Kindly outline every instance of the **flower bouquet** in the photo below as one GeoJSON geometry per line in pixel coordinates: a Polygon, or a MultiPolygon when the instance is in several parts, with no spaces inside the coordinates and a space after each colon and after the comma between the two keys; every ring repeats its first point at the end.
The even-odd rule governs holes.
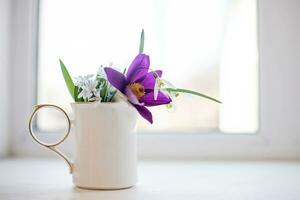
{"type": "Polygon", "coordinates": [[[176,87],[168,81],[162,79],[162,70],[155,70],[150,68],[150,60],[149,56],[143,53],[144,45],[144,32],[142,30],[140,44],[139,53],[134,59],[128,69],[125,68],[122,72],[117,70],[112,67],[100,67],[96,75],[88,75],[76,77],[74,83],[64,63],[60,60],[61,70],[68,89],[75,103],[71,103],[74,114],[74,119],[70,120],[69,116],[63,109],[58,106],[50,104],[43,104],[35,106],[29,122],[29,131],[34,140],[40,144],[55,152],[66,161],[73,176],[73,183],[79,187],[89,189],[119,189],[131,187],[136,184],[137,178],[137,161],[136,136],[134,133],[138,113],[149,122],[153,124],[153,117],[148,107],[164,105],[168,108],[174,107],[174,100],[178,97],[180,93],[186,93],[199,96],[220,103],[220,101],[201,93],[176,87]],[[46,143],[38,139],[34,133],[32,127],[32,122],[35,115],[40,109],[45,107],[51,107],[60,110],[66,117],[68,124],[68,128],[66,134],[58,141],[54,143],[46,143]],[[73,160],[67,157],[56,147],[64,141],[70,133],[72,124],[75,134],[75,156],[73,160]]]}
{"type": "Polygon", "coordinates": [[[101,66],[95,76],[93,75],[80,76],[75,78],[75,82],[74,84],[64,63],[60,59],[60,64],[63,76],[69,91],[75,102],[114,102],[118,97],[130,103],[138,112],[141,116],[149,122],[153,124],[153,118],[151,113],[147,107],[165,105],[169,109],[174,107],[174,99],[179,96],[180,93],[186,93],[198,96],[220,103],[220,101],[205,94],[190,90],[176,87],[170,82],[162,78],[162,70],[155,70],[150,68],[150,56],[143,53],[144,47],[144,30],[142,30],[140,40],[139,53],[133,60],[128,69],[124,68],[123,73],[112,67],[105,67],[101,66]]]}

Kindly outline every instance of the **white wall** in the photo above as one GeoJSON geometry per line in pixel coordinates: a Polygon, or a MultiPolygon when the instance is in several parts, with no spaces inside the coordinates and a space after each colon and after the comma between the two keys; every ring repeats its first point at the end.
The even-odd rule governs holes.
{"type": "Polygon", "coordinates": [[[9,123],[10,123],[9,116],[9,90],[10,72],[9,74],[10,66],[10,61],[9,56],[10,58],[10,0],[0,0],[0,102],[1,100],[0,107],[0,157],[7,155],[9,152],[9,140],[10,136],[9,123]]]}

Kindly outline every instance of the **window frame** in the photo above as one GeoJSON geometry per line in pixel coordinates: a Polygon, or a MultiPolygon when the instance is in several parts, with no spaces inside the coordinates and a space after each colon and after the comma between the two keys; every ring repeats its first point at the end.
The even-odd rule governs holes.
{"type": "MultiPolygon", "coordinates": [[[[258,0],[257,18],[258,22],[259,84],[259,130],[254,134],[225,134],[220,132],[208,133],[141,133],[137,134],[138,142],[138,153],[140,158],[171,159],[259,159],[268,158],[277,159],[281,158],[292,159],[300,157],[300,138],[299,134],[300,126],[296,119],[300,110],[299,106],[293,109],[292,105],[297,105],[297,100],[300,100],[300,96],[294,92],[296,85],[300,85],[300,80],[296,76],[298,59],[296,54],[292,50],[297,48],[297,44],[283,39],[296,37],[300,32],[300,27],[295,20],[286,24],[286,20],[297,15],[297,7],[281,1],[274,3],[270,0],[266,1],[258,0]],[[274,29],[280,32],[283,25],[287,31],[280,34],[274,34],[274,29]],[[289,57],[289,67],[280,67],[286,63],[289,57]],[[277,12],[284,15],[283,19],[276,16],[277,12]],[[285,97],[279,92],[284,91],[285,97]]],[[[38,31],[38,0],[32,0],[24,1],[18,0],[12,2],[12,78],[12,129],[13,133],[12,148],[14,155],[21,156],[35,156],[54,155],[34,142],[28,132],[28,119],[36,102],[36,91],[38,31]]],[[[72,155],[72,145],[66,145],[65,152],[72,155]]]]}

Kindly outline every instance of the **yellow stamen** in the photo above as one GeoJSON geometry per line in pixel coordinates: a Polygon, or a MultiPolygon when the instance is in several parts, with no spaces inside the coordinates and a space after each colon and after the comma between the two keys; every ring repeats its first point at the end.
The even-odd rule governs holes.
{"type": "Polygon", "coordinates": [[[145,90],[144,86],[139,83],[133,83],[129,85],[129,86],[131,90],[135,95],[138,99],[145,95],[145,90]]]}

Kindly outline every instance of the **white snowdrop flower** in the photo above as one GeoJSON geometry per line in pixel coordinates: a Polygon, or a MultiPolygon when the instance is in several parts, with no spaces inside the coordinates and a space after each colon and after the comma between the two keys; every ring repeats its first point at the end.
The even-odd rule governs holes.
{"type": "Polygon", "coordinates": [[[157,100],[158,94],[160,90],[161,82],[159,78],[157,77],[155,78],[154,93],[154,100],[157,100]]]}
{"type": "Polygon", "coordinates": [[[172,97],[178,97],[179,95],[179,93],[177,92],[169,92],[163,89],[168,88],[177,89],[177,87],[170,82],[164,79],[160,79],[161,83],[159,84],[164,87],[162,88],[160,88],[160,92],[161,92],[167,96],[172,97]]]}
{"type": "Polygon", "coordinates": [[[86,101],[95,101],[99,99],[101,99],[100,98],[99,90],[97,90],[98,80],[94,79],[93,80],[93,75],[88,75],[84,76],[80,76],[76,78],[75,79],[75,85],[79,87],[81,90],[81,91],[78,96],[78,98],[82,98],[86,101]]]}
{"type": "Polygon", "coordinates": [[[79,93],[78,98],[83,98],[84,100],[88,100],[91,95],[91,92],[86,88],[82,88],[82,91],[79,93]]]}
{"type": "Polygon", "coordinates": [[[165,85],[163,81],[158,75],[156,72],[152,72],[155,79],[154,92],[154,100],[158,100],[157,99],[159,92],[160,90],[161,92],[161,87],[165,85]]]}
{"type": "Polygon", "coordinates": [[[90,90],[91,95],[97,96],[96,95],[97,91],[96,86],[98,85],[98,81],[96,80],[94,80],[88,79],[86,83],[85,84],[84,88],[86,88],[89,92],[90,90]]]}
{"type": "Polygon", "coordinates": [[[74,82],[75,86],[77,86],[81,88],[82,88],[89,79],[93,77],[93,76],[91,73],[90,75],[80,76],[74,78],[75,82],[75,84],[74,82]]]}
{"type": "Polygon", "coordinates": [[[74,85],[80,87],[83,85],[84,80],[82,76],[79,76],[74,78],[75,82],[74,85]]]}

